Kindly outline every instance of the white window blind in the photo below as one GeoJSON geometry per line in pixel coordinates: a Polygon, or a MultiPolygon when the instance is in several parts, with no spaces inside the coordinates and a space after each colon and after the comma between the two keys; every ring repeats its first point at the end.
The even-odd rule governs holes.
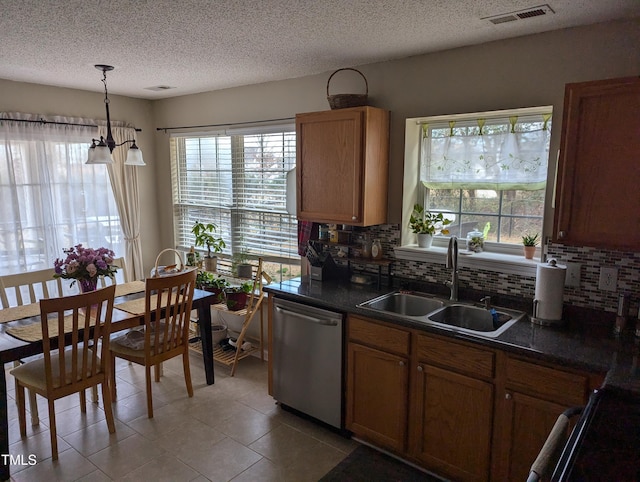
{"type": "Polygon", "coordinates": [[[288,131],[234,135],[220,135],[176,136],[171,139],[175,234],[176,244],[179,248],[186,249],[195,244],[191,229],[195,221],[212,222],[218,227],[217,236],[222,237],[227,245],[223,253],[230,256],[236,253],[244,253],[250,256],[259,256],[273,260],[288,260],[297,258],[297,219],[286,212],[286,173],[295,167],[295,134],[293,127],[288,131]]]}

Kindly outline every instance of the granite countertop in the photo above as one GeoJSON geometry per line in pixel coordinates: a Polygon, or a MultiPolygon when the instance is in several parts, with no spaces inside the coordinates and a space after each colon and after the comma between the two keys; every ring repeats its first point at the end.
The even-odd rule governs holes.
{"type": "Polygon", "coordinates": [[[342,281],[317,281],[302,277],[271,284],[264,287],[265,291],[284,298],[342,312],[358,314],[371,318],[394,323],[411,328],[417,328],[428,332],[437,333],[536,358],[541,360],[594,372],[607,373],[605,385],[640,393],[640,372],[638,365],[639,344],[630,336],[617,339],[610,337],[593,336],[588,329],[581,330],[575,328],[580,323],[571,323],[572,328],[549,327],[532,324],[528,318],[517,322],[498,337],[494,338],[458,332],[384,313],[357,307],[358,304],[394,290],[389,287],[376,288],[370,285],[358,285],[342,281]]]}

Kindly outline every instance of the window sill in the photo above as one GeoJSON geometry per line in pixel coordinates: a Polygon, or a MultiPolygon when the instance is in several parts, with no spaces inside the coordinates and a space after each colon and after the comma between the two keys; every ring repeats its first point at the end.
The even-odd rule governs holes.
{"type": "MultiPolygon", "coordinates": [[[[461,247],[459,250],[458,262],[458,266],[462,268],[480,269],[508,274],[512,274],[531,277],[536,277],[537,265],[540,261],[539,257],[529,260],[522,255],[507,254],[491,252],[486,251],[479,253],[470,252],[461,247]]],[[[431,248],[420,248],[415,244],[394,248],[395,258],[404,260],[446,264],[447,247],[432,246],[431,248]]]]}

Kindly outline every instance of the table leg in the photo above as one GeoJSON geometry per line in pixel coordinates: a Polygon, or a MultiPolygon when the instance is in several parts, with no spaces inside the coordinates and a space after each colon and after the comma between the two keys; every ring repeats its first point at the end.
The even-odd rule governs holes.
{"type": "Polygon", "coordinates": [[[203,357],[206,379],[206,383],[210,385],[214,384],[213,344],[211,322],[211,309],[209,303],[204,303],[198,307],[198,314],[200,334],[203,357]]]}
{"type": "Polygon", "coordinates": [[[8,457],[9,451],[8,419],[7,391],[5,370],[3,363],[0,363],[0,429],[0,459],[0,480],[5,481],[10,479],[10,470],[8,457]]]}

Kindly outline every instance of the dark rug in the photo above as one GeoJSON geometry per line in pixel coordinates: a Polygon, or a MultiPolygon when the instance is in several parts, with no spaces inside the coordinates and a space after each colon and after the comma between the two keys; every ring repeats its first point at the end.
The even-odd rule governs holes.
{"type": "Polygon", "coordinates": [[[319,482],[335,482],[339,481],[360,482],[432,482],[441,482],[441,479],[431,476],[392,457],[364,445],[360,445],[347,457],[322,478],[319,482]]]}

